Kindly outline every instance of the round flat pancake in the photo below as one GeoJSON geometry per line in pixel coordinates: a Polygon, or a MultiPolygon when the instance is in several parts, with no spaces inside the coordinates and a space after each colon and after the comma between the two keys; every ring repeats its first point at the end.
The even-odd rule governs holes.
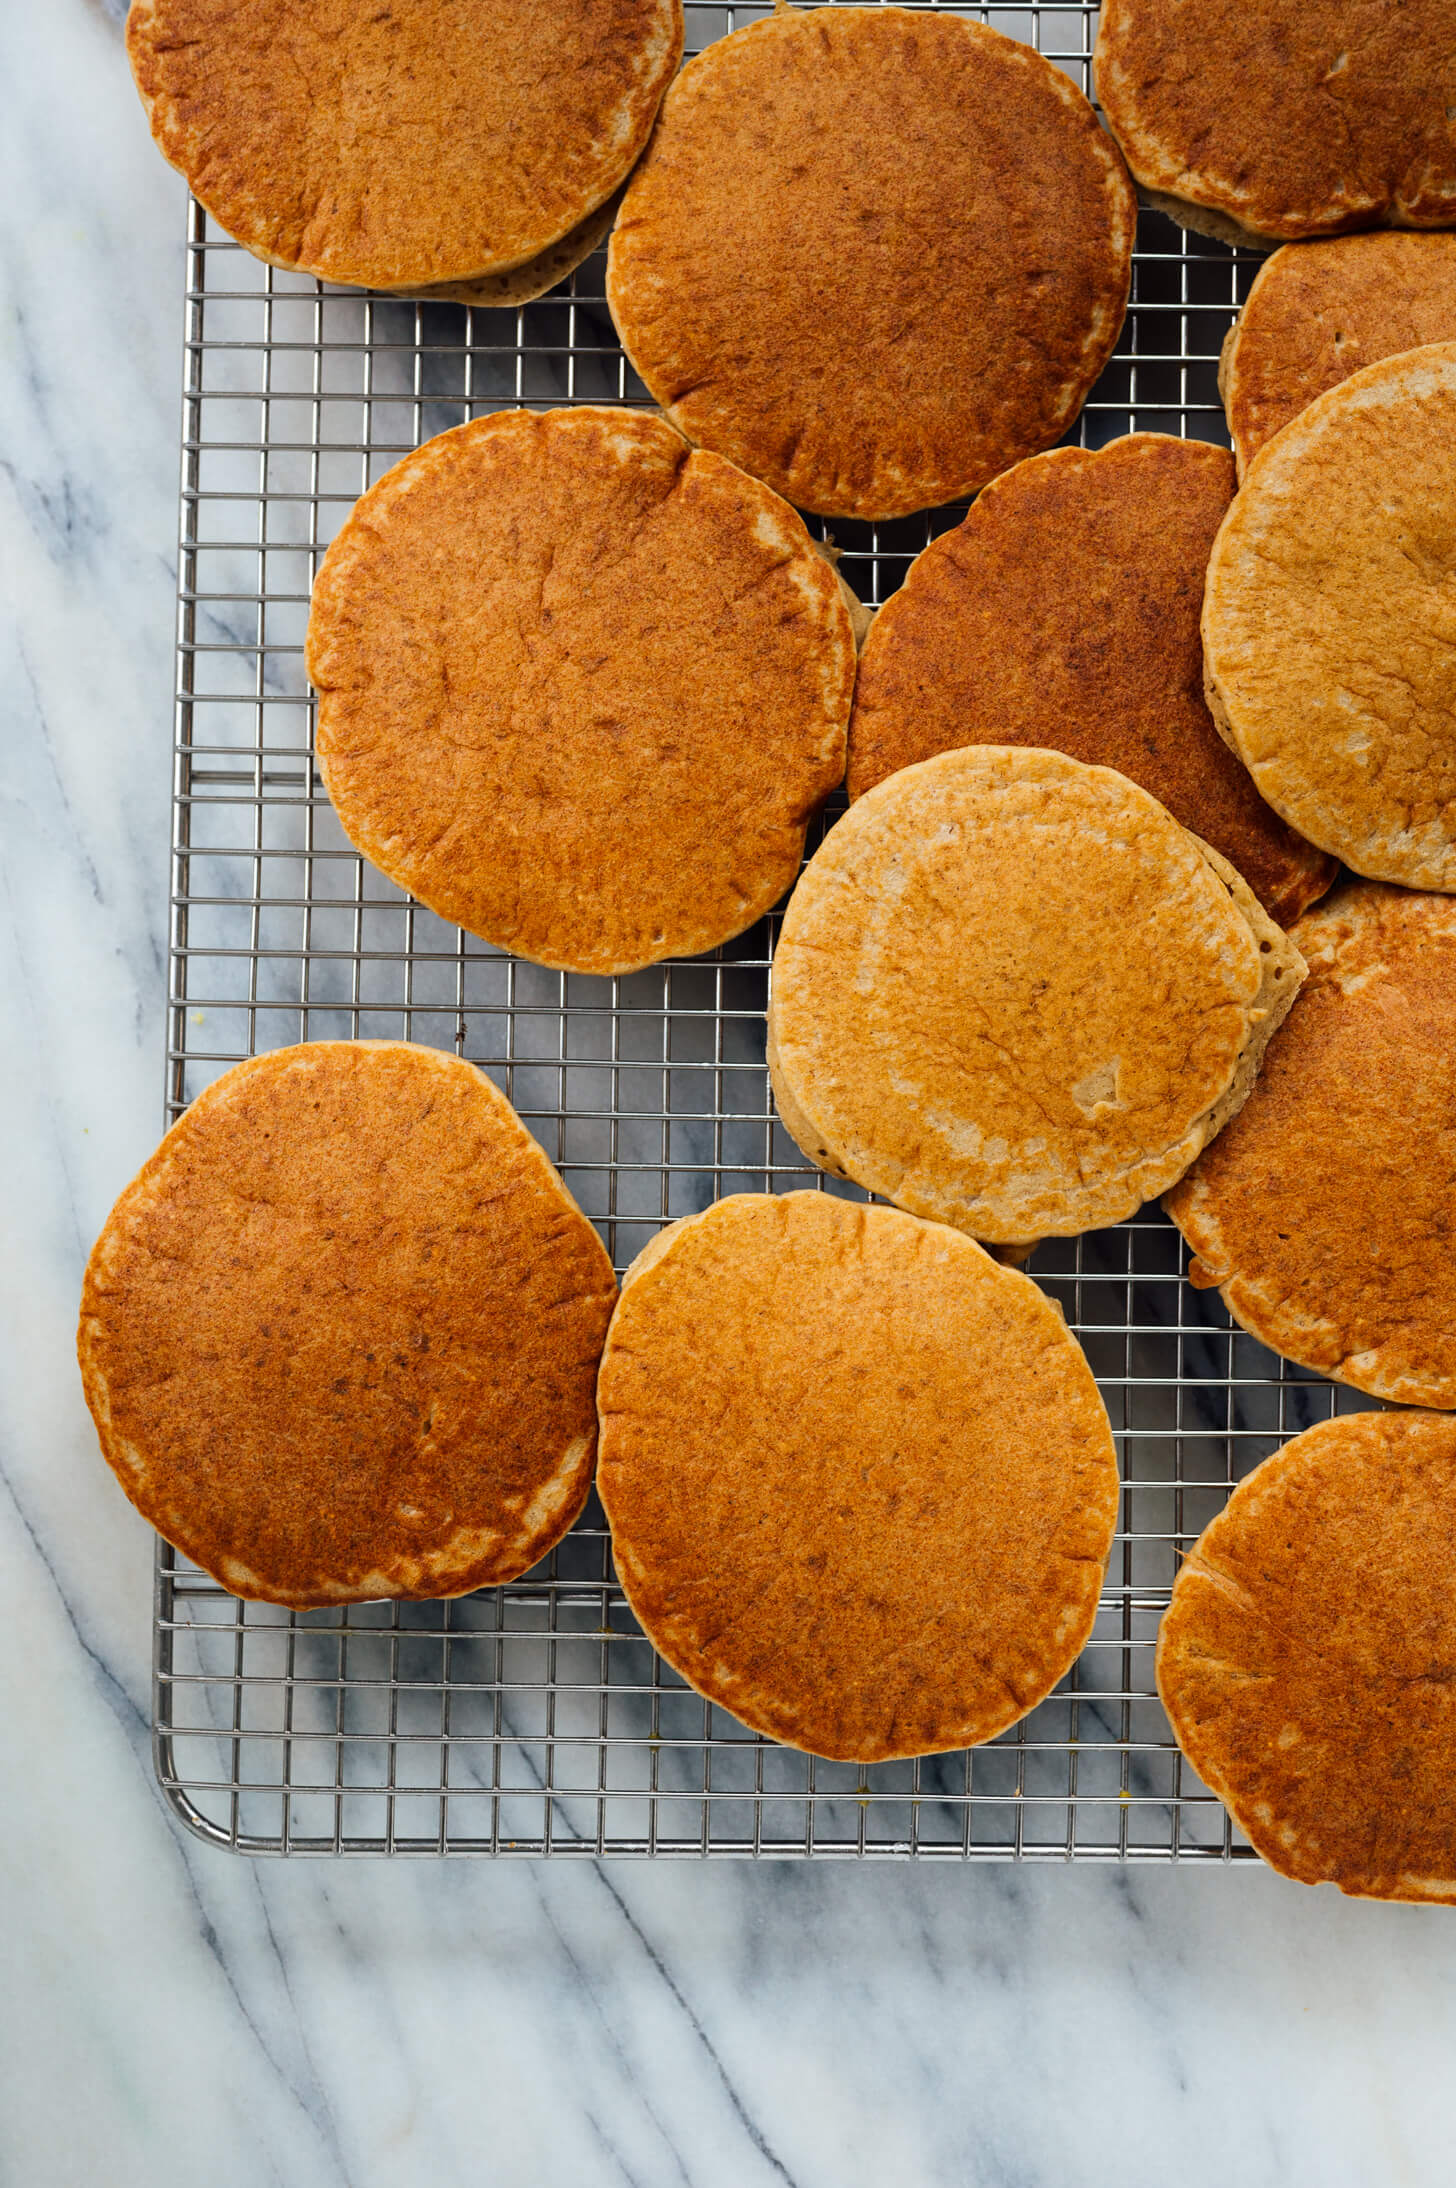
{"type": "Polygon", "coordinates": [[[1108,125],[1150,200],[1184,224],[1227,241],[1293,240],[1376,226],[1439,227],[1456,224],[1456,139],[1449,122],[1456,103],[1456,0],[1424,0],[1412,7],[1393,0],[1134,0],[1103,0],[1094,64],[1095,85],[1108,125]]]}
{"type": "Polygon", "coordinates": [[[1123,772],[1232,863],[1275,919],[1286,926],[1334,880],[1334,862],[1301,840],[1260,798],[1246,771],[1218,737],[1204,701],[1200,615],[1208,554],[1235,487],[1233,462],[1224,449],[1140,433],[1095,451],[1065,448],[1030,459],[986,487],[963,524],[937,538],[913,563],[904,584],[875,617],[862,657],[850,730],[848,784],[852,799],[898,768],[964,745],[989,742],[1047,747],[1123,772]]]}
{"type": "Polygon", "coordinates": [[[588,408],[499,414],[453,429],[406,458],[364,497],[329,551],[314,587],[306,658],[319,697],[318,758],[342,825],[360,851],[437,913],[512,952],[558,968],[606,974],[707,950],[746,929],[785,892],[799,869],[808,819],[842,777],[856,655],[840,582],[790,507],[720,457],[691,450],[665,421],[646,413],[588,408]]]}
{"type": "Polygon", "coordinates": [[[607,296],[622,342],[650,391],[690,439],[727,455],[802,507],[840,517],[886,518],[968,495],[1009,464],[1056,441],[1072,422],[1114,346],[1126,308],[1136,203],[1120,158],[1071,80],[1029,47],[953,16],[875,6],[784,10],[721,39],[687,67],[669,92],[655,136],[627,191],[609,246],[607,296]]]}
{"type": "Polygon", "coordinates": [[[161,1534],[236,1594],[300,1607],[390,1597],[444,1597],[512,1580],[564,1536],[587,1496],[595,1449],[594,1378],[616,1291],[607,1255],[551,1165],[505,1100],[475,1068],[451,1056],[392,1042],[304,1044],[240,1064],[199,1095],[117,1203],[88,1262],[77,1342],[85,1391],[105,1455],[130,1499],[161,1534]]]}
{"type": "Polygon", "coordinates": [[[1256,457],[1215,542],[1208,569],[1202,625],[1208,698],[1216,722],[1268,801],[1298,832],[1363,875],[1421,889],[1456,890],[1456,402],[1456,343],[1427,347],[1371,365],[1318,398],[1256,457]]]}
{"type": "Polygon", "coordinates": [[[1118,1470],[1106,1412],[1087,1364],[1053,1304],[1026,1277],[1002,1268],[958,1233],[891,1211],[798,1194],[733,1196],[663,1232],[627,1274],[601,1366],[599,1491],[610,1522],[617,1573],[648,1638],[693,1687],[762,1734],[826,1757],[869,1761],[963,1747],[993,1737],[1044,1699],[1089,1638],[1118,1513],[1118,1470]]]}
{"type": "Polygon", "coordinates": [[[1116,1223],[1177,1178],[1245,1097],[1265,1042],[1298,988],[1303,962],[1234,871],[1125,777],[1045,750],[980,746],[943,754],[893,775],[852,805],[806,868],[785,915],[772,969],[768,1051],[776,1102],[785,1125],[811,1160],[911,1210],[1004,1245],[1116,1223]]]}
{"type": "Polygon", "coordinates": [[[396,290],[470,281],[519,267],[558,244],[611,196],[638,157],[682,52],[682,0],[388,0],[132,0],[126,35],[132,68],[159,148],[226,232],[267,262],[344,284],[396,290]]]}
{"type": "Polygon", "coordinates": [[[1220,385],[1240,474],[1267,441],[1319,395],[1371,363],[1426,344],[1456,340],[1456,235],[1386,231],[1279,249],[1266,260],[1225,343],[1220,368],[1220,385]]]}
{"type": "Polygon", "coordinates": [[[1267,1863],[1304,1884],[1334,1882],[1346,1894],[1396,1900],[1456,1902],[1456,1806],[1451,1799],[1451,1767],[1456,1748],[1456,1422],[1438,1415],[1369,1413],[1323,1423],[1294,1438],[1235,1489],[1225,1510],[1208,1525],[1179,1573],[1157,1642],[1157,1682],[1181,1749],[1267,1863]]]}
{"type": "Polygon", "coordinates": [[[1272,1349],[1314,1370],[1391,1401],[1456,1408],[1456,905],[1442,897],[1357,882],[1341,888],[1293,930],[1310,972],[1287,1022],[1269,1047],[1255,1092],[1241,1114],[1167,1198],[1166,1206],[1196,1255],[1189,1272],[1195,1286],[1217,1286],[1233,1317],[1272,1349]]]}

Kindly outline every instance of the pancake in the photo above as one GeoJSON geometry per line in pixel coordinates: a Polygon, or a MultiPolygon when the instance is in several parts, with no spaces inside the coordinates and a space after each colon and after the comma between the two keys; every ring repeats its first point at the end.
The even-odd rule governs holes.
{"type": "Polygon", "coordinates": [[[1451,1637],[1456,1633],[1456,1422],[1436,1415],[1369,1413],[1325,1422],[1294,1438],[1235,1489],[1227,1506],[1204,1531],[1178,1575],[1157,1642],[1157,1682],[1181,1749],[1266,1862],[1284,1876],[1309,1884],[1333,1881],[1347,1895],[1456,1904],[1456,1812],[1449,1789],[1456,1730],[1451,1637]]]}
{"type": "Polygon", "coordinates": [[[943,754],[893,775],[852,805],[806,868],[787,909],[772,967],[767,1056],[782,1122],[812,1161],[910,1209],[1000,1245],[1116,1223],[1176,1179],[1245,1099],[1265,1042],[1289,1006],[1303,972],[1302,960],[1232,868],[1123,776],[1045,750],[980,746],[943,754]]]}
{"type": "Polygon", "coordinates": [[[1167,1198],[1166,1206],[1193,1250],[1192,1283],[1218,1287],[1231,1315],[1262,1342],[1300,1364],[1389,1401],[1456,1408],[1456,1076],[1456,905],[1446,898],[1356,882],[1342,887],[1294,929],[1294,939],[1310,965],[1307,983],[1266,1056],[1258,1084],[1244,1111],[1167,1198]]]}
{"type": "Polygon", "coordinates": [[[314,586],[306,659],[319,696],[318,759],[342,826],[360,851],[434,911],[505,949],[557,968],[608,974],[710,949],[752,925],[794,881],[810,816],[841,779],[856,653],[840,581],[785,502],[717,456],[691,450],[663,419],[637,412],[585,407],[542,414],[508,411],[454,428],[405,458],[365,496],[329,550],[314,586]]]}
{"type": "Polygon", "coordinates": [[[1294,834],[1265,804],[1214,728],[1203,695],[1199,621],[1207,556],[1234,489],[1233,461],[1221,448],[1139,433],[1097,451],[1062,449],[1029,459],[986,488],[961,526],[940,536],[913,562],[902,589],[879,611],[864,650],[850,729],[848,787],[852,799],[896,769],[950,749],[981,742],[1048,747],[1128,775],[1233,864],[1275,919],[1286,926],[1334,879],[1334,863],[1294,834]]]}
{"type": "Polygon", "coordinates": [[[1430,346],[1373,364],[1319,397],[1257,456],[1214,544],[1207,576],[1202,624],[1208,697],[1215,721],[1269,803],[1301,834],[1364,876],[1420,889],[1456,890],[1456,516],[1456,344],[1430,346]]]}
{"type": "Polygon", "coordinates": [[[1117,341],[1128,293],[1136,203],[1120,158],[1071,80],[1027,46],[950,15],[879,6],[782,10],[711,45],[673,84],[651,144],[627,191],[609,246],[607,298],[625,350],[652,394],[691,440],[726,455],[802,507],[837,517],[886,518],[968,495],[1009,464],[1058,440],[1072,422],[1117,341]]]}
{"type": "Polygon", "coordinates": [[[607,237],[619,202],[618,192],[545,251],[515,268],[463,282],[448,282],[407,292],[410,298],[421,301],[452,301],[483,308],[513,308],[548,293],[576,270],[607,237]]]}
{"type": "Polygon", "coordinates": [[[1297,240],[1375,226],[1444,227],[1456,223],[1456,139],[1449,122],[1456,105],[1456,0],[1260,0],[1103,0],[1094,64],[1095,87],[1108,125],[1149,201],[1186,226],[1229,242],[1297,240]]]}
{"type": "Polygon", "coordinates": [[[117,1203],[88,1261],[77,1341],[83,1381],[104,1454],[132,1502],[165,1538],[237,1595],[301,1607],[381,1598],[450,1596],[515,1579],[565,1535],[586,1498],[595,1453],[595,1372],[616,1292],[610,1264],[594,1232],[504,1097],[471,1065],[435,1051],[390,1042],[337,1042],[287,1048],[239,1064],[199,1095],[117,1203]]]}
{"type": "Polygon", "coordinates": [[[1044,1699],[1089,1638],[1118,1511],[1118,1465],[1105,1409],[1085,1360],[1050,1300],[947,1228],[803,1192],[731,1197],[663,1231],[628,1272],[601,1365],[598,1489],[610,1522],[617,1574],[649,1639],[695,1689],[761,1734],[826,1757],[874,1761],[966,1746],[995,1736],[1044,1699]]]}
{"type": "Polygon", "coordinates": [[[1226,341],[1220,365],[1220,387],[1241,475],[1260,448],[1317,396],[1369,364],[1410,349],[1456,338],[1456,236],[1387,231],[1277,250],[1266,260],[1226,341]]]}
{"type": "MultiPolygon", "coordinates": [[[[161,150],[224,230],[265,262],[347,285],[407,291],[499,275],[548,254],[610,198],[641,152],[683,47],[682,0],[537,0],[525,8],[501,0],[330,0],[301,8],[291,0],[132,0],[126,36],[133,73],[161,150]]],[[[562,276],[547,263],[537,270],[541,288],[562,276]]]]}

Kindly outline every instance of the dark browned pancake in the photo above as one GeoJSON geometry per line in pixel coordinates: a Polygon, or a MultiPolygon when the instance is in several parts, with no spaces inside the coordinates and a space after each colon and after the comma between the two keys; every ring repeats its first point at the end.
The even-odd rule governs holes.
{"type": "Polygon", "coordinates": [[[1225,450],[1158,435],[1138,433],[1101,450],[1057,449],[1019,465],[984,491],[964,522],[928,547],[873,624],[863,653],[850,732],[848,787],[853,799],[896,769],[958,746],[988,743],[1050,747],[1087,763],[1115,768],[1150,792],[1183,824],[1229,859],[1274,918],[1286,925],[1331,885],[1336,863],[1301,839],[1263,802],[1244,767],[1220,740],[1205,703],[1199,622],[1207,557],[1234,490],[1233,463],[1225,450]]]}
{"type": "Polygon", "coordinates": [[[314,587],[307,642],[308,671],[320,694],[317,753],[342,826],[367,857],[438,913],[514,953],[566,970],[608,974],[710,949],[751,925],[787,890],[799,870],[808,818],[841,779],[856,660],[854,633],[840,583],[787,503],[720,457],[691,449],[661,417],[584,405],[567,411],[495,413],[443,434],[403,460],[363,498],[330,549],[314,587]]]}
{"type": "Polygon", "coordinates": [[[1271,1042],[1250,1101],[1165,1201],[1197,1257],[1189,1271],[1195,1286],[1218,1286],[1231,1313],[1264,1344],[1307,1367],[1394,1402],[1456,1408],[1456,900],[1362,881],[1341,887],[1293,930],[1310,972],[1287,1021],[1271,1042]]]}
{"type": "Polygon", "coordinates": [[[1383,358],[1431,343],[1456,340],[1456,235],[1388,231],[1282,248],[1267,259],[1223,348],[1219,381],[1241,475],[1261,447],[1323,392],[1383,358]]]}
{"type": "Polygon", "coordinates": [[[601,1366],[599,1491],[610,1521],[617,1573],[650,1640],[693,1686],[761,1733],[825,1756],[867,1761],[960,1747],[992,1737],[1038,1703],[1070,1666],[1091,1630],[1118,1509],[1118,1470],[1108,1418],[1089,1368],[1055,1307],[1034,1284],[947,1227],[810,1193],[732,1196],[662,1232],[628,1272],[601,1366]]]}
{"type": "Polygon", "coordinates": [[[1368,1413],[1326,1422],[1293,1439],[1245,1480],[1195,1544],[1177,1579],[1159,1634],[1156,1679],[1181,1749],[1263,1858],[1282,1874],[1305,1883],[1334,1882],[1346,1894],[1398,1900],[1456,1902],[1456,1806],[1451,1797],[1451,1767],[1456,1748],[1456,1421],[1422,1413],[1368,1413]]]}
{"type": "Polygon", "coordinates": [[[553,251],[612,195],[638,157],[682,50],[682,0],[395,0],[132,0],[127,27],[128,56],[158,145],[223,229],[265,261],[345,284],[401,290],[479,281],[538,260],[532,294],[569,269],[553,251]]]}
{"type": "Polygon", "coordinates": [[[595,1449],[595,1371],[616,1291],[607,1254],[506,1099],[469,1063],[401,1043],[338,1042],[287,1048],[238,1065],[198,1096],[116,1204],[87,1265],[78,1342],[84,1386],[105,1455],[132,1501],[167,1539],[237,1594],[301,1607],[376,1598],[449,1596],[517,1577],[566,1533],[587,1495],[595,1449]]]}
{"type": "Polygon", "coordinates": [[[1439,227],[1456,224],[1456,0],[1165,0],[1103,0],[1094,65],[1096,88],[1108,124],[1149,199],[1187,226],[1231,242],[1261,238],[1290,240],[1376,226],[1439,227]]]}
{"type": "Polygon", "coordinates": [[[800,506],[832,515],[886,517],[955,499],[1064,433],[1111,352],[1124,316],[1136,209],[1122,161],[1069,77],[1027,46],[946,13],[838,6],[777,12],[713,44],[678,77],[622,205],[609,248],[607,299],[626,350],[654,396],[691,440],[728,456],[800,506]]]}

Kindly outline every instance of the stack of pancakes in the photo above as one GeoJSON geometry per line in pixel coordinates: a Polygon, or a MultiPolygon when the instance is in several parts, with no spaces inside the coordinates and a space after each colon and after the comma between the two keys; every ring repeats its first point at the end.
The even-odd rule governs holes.
{"type": "MultiPolygon", "coordinates": [[[[467,1063],[396,1044],[320,1044],[250,1060],[202,1094],[118,1203],[87,1269],[80,1357],[106,1457],[153,1523],[233,1590],[295,1605],[471,1589],[522,1573],[575,1519],[595,1458],[623,1585],[648,1635],[693,1685],[768,1737],[863,1761],[988,1739],[1043,1698],[1090,1635],[1119,1498],[1108,1417],[1078,1346],[1018,1261],[1042,1238],[1117,1222],[1160,1194],[1194,1253],[1189,1275],[1275,1351],[1381,1400],[1456,1411],[1456,237],[1455,0],[1405,10],[1214,0],[1105,0],[1095,66],[1111,138],[1071,82],[1027,47],[955,16],[889,6],[777,7],[683,69],[680,0],[399,1],[133,0],[127,43],[158,142],[228,232],[269,262],[391,292],[516,303],[561,279],[612,227],[606,294],[624,346],[660,413],[591,407],[482,416],[411,454],[362,499],[319,571],[307,639],[322,770],[346,833],[402,888],[498,947],[568,972],[610,975],[716,947],[768,912],[798,877],[810,819],[846,775],[851,806],[796,882],[775,953],[766,1049],[779,1116],[815,1165],[896,1205],[742,1195],[664,1230],[623,1281],[509,1104],[467,1063]],[[1223,349],[1230,452],[1152,434],[1058,449],[1120,334],[1135,219],[1133,182],[1178,220],[1226,239],[1276,243],[1223,349]],[[799,515],[886,519],[974,495],[971,514],[927,548],[872,625],[799,515]]],[[[1265,1463],[1188,1557],[1162,1633],[1158,1681],[1185,1753],[1276,1867],[1386,1897],[1456,1898],[1456,1836],[1447,1817],[1456,1425],[1434,1412],[1331,1422],[1265,1463]]]]}

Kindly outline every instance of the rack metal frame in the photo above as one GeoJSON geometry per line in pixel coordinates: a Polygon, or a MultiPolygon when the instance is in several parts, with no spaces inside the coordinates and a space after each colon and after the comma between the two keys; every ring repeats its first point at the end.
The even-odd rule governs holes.
{"type": "MultiPolygon", "coordinates": [[[[1366,1402],[1273,1358],[1184,1280],[1182,1242],[1159,1214],[1150,1210],[1116,1229],[1042,1247],[1030,1265],[1084,1344],[1108,1402],[1124,1468],[1122,1518],[1093,1639],[1059,1691],[1004,1737],[973,1752],[863,1768],[817,1760],[757,1738],[686,1688],[644,1641],[613,1579],[609,1540],[596,1502],[545,1565],[515,1585],[446,1603],[372,1605],[296,1614],[235,1599],[163,1543],[156,1566],[154,1712],[157,1776],[175,1813],[206,1840],[246,1853],[768,1856],[1241,1861],[1250,1851],[1179,1756],[1154,1691],[1153,1645],[1178,1558],[1245,1472],[1292,1432],[1366,1402]]],[[[733,1191],[822,1186],[774,1116],[764,1062],[764,1015],[776,917],[708,957],[611,980],[562,975],[507,958],[407,900],[346,843],[316,772],[302,651],[311,577],[358,494],[425,437],[500,406],[649,400],[621,353],[603,297],[603,251],[547,299],[507,312],[342,292],[261,264],[224,237],[194,201],[188,230],[166,1120],[237,1059],[299,1039],[387,1035],[453,1048],[491,1073],[557,1163],[621,1270],[663,1222],[733,1191]]],[[[1141,428],[1226,443],[1216,384],[1218,348],[1259,262],[1143,215],[1127,327],[1077,427],[1085,445],[1141,428]]],[[[873,606],[895,591],[912,556],[964,512],[953,508],[887,524],[835,524],[848,582],[873,606]]],[[[1036,44],[1090,91],[1093,7],[1037,5],[958,10],[1036,44]]],[[[690,51],[766,9],[688,3],[690,51]]]]}

